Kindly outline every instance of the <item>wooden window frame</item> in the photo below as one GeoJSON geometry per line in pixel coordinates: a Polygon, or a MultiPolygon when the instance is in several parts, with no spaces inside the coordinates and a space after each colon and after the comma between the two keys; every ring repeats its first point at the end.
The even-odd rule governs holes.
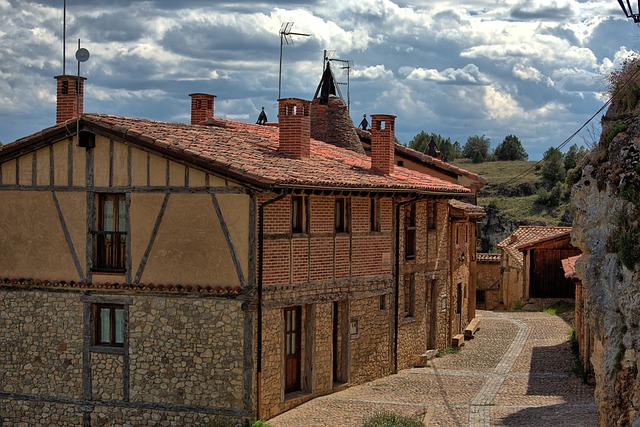
{"type": "Polygon", "coordinates": [[[302,354],[302,330],[302,306],[287,307],[283,310],[284,318],[284,343],[285,371],[284,375],[285,379],[285,394],[300,391],[302,390],[301,366],[302,354]],[[288,383],[289,379],[288,372],[290,360],[294,361],[295,377],[290,385],[288,383]],[[288,354],[289,350],[293,350],[293,354],[288,354]],[[292,313],[291,317],[288,313],[292,313]]]}
{"type": "Polygon", "coordinates": [[[127,224],[128,216],[127,198],[125,193],[98,193],[96,198],[97,202],[96,216],[96,229],[92,232],[93,236],[93,247],[94,251],[92,271],[109,272],[122,273],[126,271],[126,249],[128,242],[127,224]],[[113,230],[105,230],[104,217],[104,203],[111,199],[113,206],[113,222],[112,226],[113,230]],[[125,222],[124,227],[121,227],[120,220],[120,208],[121,202],[124,202],[124,207],[125,211],[124,216],[125,222]]]}
{"type": "Polygon", "coordinates": [[[373,197],[370,200],[370,232],[375,233],[381,231],[381,220],[380,199],[373,197]]]}
{"type": "Polygon", "coordinates": [[[344,233],[349,233],[351,229],[351,202],[350,198],[344,197],[339,197],[335,199],[334,212],[334,229],[337,234],[344,233]]]}
{"type": "Polygon", "coordinates": [[[308,198],[305,196],[292,196],[291,201],[291,230],[292,234],[304,234],[308,233],[308,211],[309,213],[308,204],[308,198]]]}
{"type": "Polygon", "coordinates": [[[437,226],[437,203],[434,201],[428,201],[427,204],[427,230],[436,230],[437,226]]]}
{"type": "Polygon", "coordinates": [[[126,330],[127,326],[127,319],[126,321],[127,311],[126,306],[122,304],[106,303],[96,303],[92,305],[93,319],[93,343],[95,346],[106,347],[111,347],[122,348],[127,338],[127,334],[126,330]],[[102,310],[105,309],[109,310],[109,337],[104,337],[102,331],[102,310]],[[122,310],[122,342],[118,341],[116,335],[117,326],[116,323],[116,310],[122,310]]]}
{"type": "Polygon", "coordinates": [[[417,246],[417,241],[416,237],[417,233],[416,226],[416,205],[417,204],[413,203],[406,206],[405,211],[405,260],[411,260],[416,258],[417,246]]]}
{"type": "Polygon", "coordinates": [[[412,273],[404,275],[404,318],[413,318],[415,315],[415,274],[412,273]]]}

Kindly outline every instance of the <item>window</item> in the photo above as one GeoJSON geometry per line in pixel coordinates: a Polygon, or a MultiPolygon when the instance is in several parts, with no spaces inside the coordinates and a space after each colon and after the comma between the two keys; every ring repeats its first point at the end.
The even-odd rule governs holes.
{"type": "Polygon", "coordinates": [[[350,199],[346,198],[336,198],[334,216],[335,214],[335,231],[338,233],[345,233],[350,231],[350,214],[351,210],[350,199]]]}
{"type": "Polygon", "coordinates": [[[405,317],[414,317],[415,301],[415,274],[408,274],[404,276],[404,313],[405,317]]]}
{"type": "Polygon", "coordinates": [[[350,334],[352,337],[356,337],[359,336],[359,319],[357,318],[352,318],[350,321],[350,334]]]}
{"type": "Polygon", "coordinates": [[[403,167],[404,165],[404,161],[400,160],[398,160],[397,163],[398,166],[403,167]]]}
{"type": "Polygon", "coordinates": [[[292,233],[306,233],[308,220],[307,198],[304,196],[292,196],[291,203],[291,229],[292,233]]]}
{"type": "Polygon", "coordinates": [[[125,336],[125,306],[118,304],[94,304],[94,345],[120,347],[124,346],[125,336]]]}
{"type": "Polygon", "coordinates": [[[416,204],[409,204],[405,210],[405,257],[407,260],[416,258],[416,204]]]}
{"type": "Polygon", "coordinates": [[[95,252],[94,266],[94,270],[110,271],[121,272],[125,270],[125,260],[127,233],[126,234],[127,222],[127,215],[126,198],[124,194],[98,194],[97,225],[97,230],[93,231],[94,237],[94,248],[95,252]]]}
{"type": "Polygon", "coordinates": [[[435,201],[430,201],[427,205],[427,229],[430,230],[435,230],[436,228],[436,218],[437,206],[435,201]]]}
{"type": "Polygon", "coordinates": [[[382,310],[386,310],[386,294],[385,296],[384,294],[379,296],[379,309],[382,310]]]}
{"type": "Polygon", "coordinates": [[[380,200],[376,198],[370,198],[370,232],[378,232],[381,230],[380,223],[380,200]]]}

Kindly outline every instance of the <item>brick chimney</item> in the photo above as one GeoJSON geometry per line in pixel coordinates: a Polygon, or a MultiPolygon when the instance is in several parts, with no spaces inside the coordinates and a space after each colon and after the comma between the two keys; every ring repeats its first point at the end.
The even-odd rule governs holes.
{"type": "Polygon", "coordinates": [[[207,119],[214,117],[214,101],[215,95],[199,93],[188,94],[191,98],[191,124],[201,124],[207,121],[207,119]]]}
{"type": "Polygon", "coordinates": [[[393,174],[394,169],[394,158],[395,136],[394,130],[395,126],[395,115],[388,115],[378,114],[376,115],[371,115],[371,167],[375,172],[387,175],[393,174]]]}
{"type": "Polygon", "coordinates": [[[70,75],[60,75],[54,77],[57,81],[57,91],[56,124],[74,118],[83,113],[84,82],[87,78],[70,75]],[[77,94],[78,99],[75,98],[77,94]]]}
{"type": "Polygon", "coordinates": [[[299,98],[287,98],[279,100],[279,151],[297,158],[307,158],[310,154],[310,102],[299,98]]]}

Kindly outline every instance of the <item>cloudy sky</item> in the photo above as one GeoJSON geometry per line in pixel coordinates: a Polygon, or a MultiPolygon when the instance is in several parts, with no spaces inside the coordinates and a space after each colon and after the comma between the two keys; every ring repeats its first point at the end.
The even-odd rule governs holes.
{"type": "MultiPolygon", "coordinates": [[[[639,47],[640,29],[624,17],[616,0],[423,0],[326,0],[268,1],[156,0],[142,1],[67,0],[67,73],[77,73],[74,55],[79,37],[92,56],[82,67],[82,74],[87,77],[85,111],[182,122],[189,122],[190,93],[201,92],[216,94],[215,115],[254,123],[263,105],[270,120],[276,120],[280,39],[279,31],[283,22],[294,22],[292,31],[312,34],[308,37],[292,36],[293,44],[283,46],[282,96],[312,99],[322,71],[323,49],[335,51],[334,58],[354,61],[350,73],[351,116],[357,125],[364,114],[396,114],[397,138],[404,144],[420,131],[435,132],[463,143],[472,135],[487,135],[495,148],[508,134],[517,134],[532,159],[539,159],[547,148],[559,145],[585,122],[607,99],[606,75],[639,47]]],[[[55,75],[62,74],[62,32],[63,0],[0,0],[0,141],[7,143],[55,123],[55,75]]],[[[584,132],[573,141],[581,146],[594,130],[584,132]]],[[[333,63],[338,78],[347,82],[338,62],[333,63]]]]}

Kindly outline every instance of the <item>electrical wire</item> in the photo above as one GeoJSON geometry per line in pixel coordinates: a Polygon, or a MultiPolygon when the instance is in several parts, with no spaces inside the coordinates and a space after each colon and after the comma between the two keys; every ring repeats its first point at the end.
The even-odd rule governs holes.
{"type": "MultiPolygon", "coordinates": [[[[640,71],[640,62],[638,62],[635,70],[633,74],[619,87],[597,111],[579,128],[560,144],[557,148],[559,150],[565,147],[576,136],[596,117],[612,102],[613,98],[633,80],[640,71]]],[[[543,158],[513,178],[512,181],[517,181],[546,160],[543,158]]]]}

